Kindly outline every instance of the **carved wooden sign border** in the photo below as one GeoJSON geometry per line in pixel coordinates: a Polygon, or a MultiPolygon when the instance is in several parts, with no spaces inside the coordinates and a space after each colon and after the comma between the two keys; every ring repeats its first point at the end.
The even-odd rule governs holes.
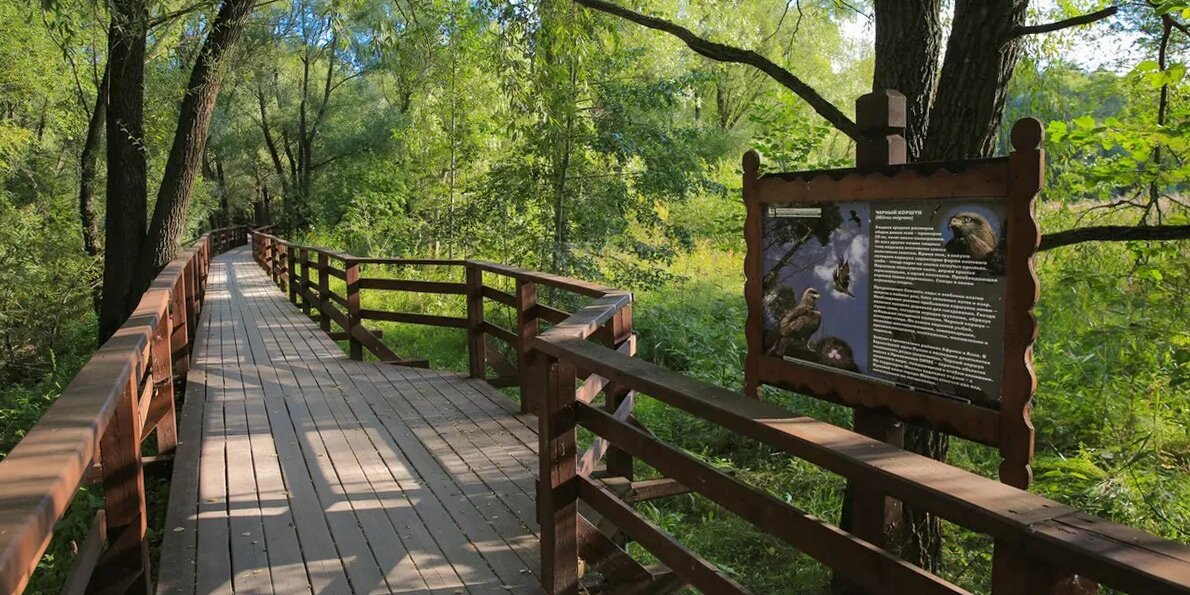
{"type": "Polygon", "coordinates": [[[1035,200],[1043,179],[1042,125],[1035,119],[1016,122],[1011,135],[1013,151],[1009,156],[982,160],[802,172],[760,174],[760,155],[751,151],[744,156],[743,193],[748,215],[745,223],[747,324],[746,392],[755,397],[761,385],[771,385],[856,408],[887,413],[899,419],[1001,449],[1001,481],[1027,488],[1034,445],[1029,406],[1037,385],[1032,366],[1032,346],[1038,330],[1033,310],[1040,293],[1033,262],[1041,235],[1035,218],[1035,200]],[[955,312],[968,312],[977,305],[987,315],[978,332],[955,331],[953,336],[994,337],[968,350],[937,347],[946,339],[913,341],[917,334],[930,335],[930,325],[940,323],[928,312],[938,304],[916,307],[920,326],[914,327],[908,294],[934,298],[947,292],[920,291],[954,275],[929,270],[936,264],[954,267],[955,275],[962,276],[964,266],[995,270],[995,279],[980,280],[996,298],[956,305],[955,312]],[[929,225],[939,230],[936,249],[916,249],[929,225]],[[784,269],[790,254],[805,247],[810,263],[784,269]],[[831,314],[827,300],[832,297],[862,315],[831,314]],[[993,247],[980,244],[979,226],[995,228],[993,247]],[[915,278],[920,267],[921,282],[881,283],[898,275],[915,278]],[[855,339],[856,319],[862,317],[869,339],[855,339]],[[851,334],[846,342],[827,333],[830,324],[851,334]],[[970,265],[950,253],[966,252],[970,265]]]}

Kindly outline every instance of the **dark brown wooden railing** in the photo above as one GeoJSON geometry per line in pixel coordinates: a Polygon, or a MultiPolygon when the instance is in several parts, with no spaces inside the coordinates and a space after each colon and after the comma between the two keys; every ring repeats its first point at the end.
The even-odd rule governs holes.
{"type": "Polygon", "coordinates": [[[583,469],[575,441],[576,427],[582,427],[813,558],[872,593],[964,593],[962,589],[820,519],[814,517],[667,444],[638,425],[591,404],[591,394],[575,387],[578,375],[596,374],[614,385],[646,394],[665,404],[833,472],[871,490],[928,511],[958,525],[994,538],[992,589],[995,594],[1095,592],[1092,580],[1126,592],[1147,595],[1190,592],[1190,547],[1082,513],[1070,507],[846,430],[624,355],[587,340],[593,331],[623,309],[625,295],[609,294],[535,338],[529,352],[535,368],[528,376],[545,396],[540,414],[541,466],[539,500],[542,540],[542,580],[548,593],[577,593],[578,559],[584,556],[583,518],[576,505],[582,501],[652,553],[684,581],[707,593],[742,593],[746,589],[637,513],[629,503],[583,469]]]}
{"type": "Polygon", "coordinates": [[[48,545],[56,525],[85,481],[98,480],[103,486],[104,505],[73,563],[63,593],[102,592],[150,592],[144,470],[169,463],[178,444],[174,383],[186,375],[195,324],[202,307],[210,258],[246,241],[246,227],[216,229],[202,236],[158,275],[127,322],[92,357],[33,428],[0,463],[0,593],[19,593],[25,588],[48,545]],[[142,457],[142,442],[155,435],[157,456],[142,457]]]}
{"type": "Polygon", "coordinates": [[[583,281],[480,261],[362,258],[319,248],[296,246],[267,233],[252,234],[257,261],[308,311],[317,309],[328,333],[332,321],[343,329],[337,336],[351,339],[353,358],[366,348],[379,359],[405,365],[425,365],[425,361],[401,359],[385,347],[376,332],[363,328],[363,320],[382,320],[467,329],[471,375],[499,386],[520,386],[523,410],[538,412],[540,465],[538,493],[543,585],[551,593],[577,593],[580,558],[603,574],[613,592],[649,590],[688,584],[706,593],[746,593],[742,586],[633,510],[632,503],[694,491],[790,544],[872,593],[965,593],[963,589],[825,521],[818,519],[669,445],[643,428],[631,414],[636,391],[842,476],[877,493],[900,500],[994,539],[993,593],[1089,593],[1095,582],[1144,595],[1190,592],[1190,548],[1089,515],[1044,498],[851,432],[633,358],[631,294],[583,281]],[[467,313],[457,317],[359,310],[361,290],[400,291],[467,296],[467,313]],[[463,282],[367,278],[359,273],[361,265],[462,267],[466,276],[463,282]],[[661,560],[666,570],[646,569],[578,510],[580,502],[661,560]],[[595,300],[573,315],[537,301],[540,287],[551,287],[595,300]],[[503,304],[516,312],[514,329],[485,319],[485,303],[503,304]],[[635,456],[664,475],[663,479],[632,481],[632,461],[635,456]],[[586,451],[579,454],[575,429],[582,426],[598,437],[586,451]],[[485,273],[514,280],[513,293],[484,282],[485,273]],[[346,281],[346,295],[338,296],[327,289],[328,276],[346,281]],[[512,346],[511,360],[492,348],[487,337],[512,346]],[[498,376],[486,378],[489,365],[498,376]]]}
{"type": "MultiPolygon", "coordinates": [[[[532,339],[544,328],[565,321],[572,314],[538,300],[538,292],[545,288],[590,299],[623,294],[610,288],[576,279],[477,260],[413,259],[358,257],[326,248],[297,245],[260,229],[250,232],[254,259],[288,295],[290,300],[320,321],[321,328],[333,338],[348,341],[349,357],[361,360],[365,350],[379,360],[393,364],[424,367],[430,362],[400,356],[383,342],[383,332],[365,327],[365,321],[404,323],[466,330],[470,376],[481,378],[498,387],[522,387],[522,412],[534,411],[541,396],[531,392],[535,385],[527,380],[532,339]],[[361,296],[363,291],[390,292],[465,296],[465,310],[453,315],[382,311],[362,308],[361,296]],[[436,267],[457,280],[396,279],[369,275],[368,267],[436,267]],[[502,305],[513,309],[512,329],[484,316],[488,305],[502,305]],[[504,343],[512,356],[507,356],[488,339],[504,343]],[[485,275],[506,279],[505,283],[485,283],[485,275]],[[343,293],[336,293],[331,284],[342,285],[343,293]],[[500,288],[512,285],[512,293],[500,288]],[[487,376],[489,367],[496,376],[487,376]]],[[[634,352],[630,299],[594,335],[607,345],[631,356],[634,352]]],[[[630,474],[630,466],[618,452],[610,454],[609,464],[630,474]]],[[[605,388],[603,379],[586,377],[587,391],[594,395],[605,388]]],[[[627,391],[613,399],[618,407],[627,391]]]]}

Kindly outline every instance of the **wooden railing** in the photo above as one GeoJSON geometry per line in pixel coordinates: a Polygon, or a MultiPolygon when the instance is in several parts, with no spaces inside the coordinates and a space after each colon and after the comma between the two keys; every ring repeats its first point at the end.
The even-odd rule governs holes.
{"type": "Polygon", "coordinates": [[[84,481],[97,480],[103,485],[104,503],[87,538],[75,557],[63,593],[102,592],[143,592],[150,591],[144,471],[169,462],[177,445],[174,382],[186,374],[196,321],[201,311],[210,258],[246,241],[246,227],[216,229],[202,236],[158,275],[126,323],[97,351],[39,421],[0,463],[0,593],[19,593],[24,589],[47,547],[56,525],[84,481]],[[156,436],[156,456],[142,457],[142,443],[151,436],[156,436]]]}
{"type": "Polygon", "coordinates": [[[578,558],[586,558],[581,501],[653,554],[685,582],[706,593],[746,593],[740,584],[670,537],[582,467],[576,444],[576,427],[582,427],[827,566],[867,591],[882,593],[964,593],[963,589],[676,449],[624,417],[592,405],[590,392],[576,387],[576,377],[592,373],[623,389],[637,390],[665,404],[833,472],[878,493],[900,500],[994,539],[992,589],[995,594],[1094,592],[1093,580],[1126,592],[1148,595],[1190,592],[1190,548],[1111,522],[1083,514],[1070,507],[820,421],[694,379],[598,345],[586,339],[624,308],[625,295],[609,294],[538,336],[529,347],[534,370],[528,375],[545,397],[539,414],[541,470],[539,492],[543,586],[551,593],[576,593],[578,585],[578,558]]]}
{"type": "MultiPolygon", "coordinates": [[[[254,259],[295,304],[319,320],[321,328],[335,339],[348,341],[349,357],[362,360],[365,350],[379,360],[399,365],[426,367],[429,361],[401,356],[383,342],[383,332],[365,327],[366,322],[405,323],[466,330],[470,375],[500,387],[520,387],[522,412],[534,411],[542,396],[531,391],[537,386],[528,380],[531,343],[539,331],[568,319],[572,314],[539,300],[539,291],[548,289],[588,299],[627,294],[586,281],[477,260],[413,259],[359,257],[320,247],[297,245],[259,229],[250,232],[254,259]],[[362,308],[362,292],[401,292],[465,297],[465,310],[455,315],[396,312],[362,308]],[[371,275],[370,267],[433,267],[444,271],[455,280],[398,279],[371,275]],[[491,305],[502,305],[512,309],[512,329],[484,315],[491,305]],[[505,283],[485,282],[485,275],[505,279],[505,283]],[[508,356],[491,341],[507,344],[508,356]],[[339,294],[332,285],[343,287],[339,294]],[[489,367],[496,375],[488,376],[489,367]]],[[[594,335],[606,345],[631,356],[635,347],[632,332],[631,296],[594,335]]],[[[630,467],[618,452],[610,455],[609,464],[630,476],[630,467]]],[[[590,379],[587,390],[595,394],[604,388],[602,379],[590,379]]],[[[627,392],[612,399],[619,406],[627,392]]]]}
{"type": "Polygon", "coordinates": [[[1149,594],[1190,592],[1190,548],[1079,512],[1073,508],[857,434],[635,359],[630,294],[583,281],[479,261],[361,258],[320,248],[295,246],[267,233],[253,233],[255,259],[306,309],[318,311],[325,331],[337,323],[357,360],[365,348],[385,362],[426,366],[426,362],[396,357],[362,321],[381,320],[467,329],[471,375],[501,386],[520,386],[523,410],[538,412],[540,465],[538,493],[543,585],[551,593],[577,593],[580,558],[602,572],[614,592],[659,589],[687,583],[707,593],[746,593],[739,583],[672,538],[633,509],[634,502],[695,491],[840,573],[864,591],[884,593],[965,593],[963,589],[864,540],[718,470],[653,436],[631,414],[636,391],[839,475],[877,493],[911,504],[994,539],[992,579],[994,593],[1090,593],[1094,581],[1128,592],[1149,594]],[[362,290],[399,291],[466,296],[466,315],[445,316],[361,310],[362,290]],[[366,265],[438,266],[466,272],[462,282],[369,278],[359,272],[366,265]],[[649,551],[669,569],[645,569],[580,511],[579,503],[649,551]],[[542,286],[595,299],[572,315],[537,301],[542,286]],[[512,329],[485,319],[485,302],[511,307],[517,315],[512,329]],[[634,456],[666,476],[663,480],[632,481],[634,456]],[[580,455],[575,438],[578,426],[592,431],[598,439],[580,455]],[[485,273],[514,281],[512,293],[485,282],[485,273]],[[491,337],[512,347],[512,361],[490,346],[491,337]],[[328,291],[328,276],[343,280],[346,296],[328,291]],[[498,376],[485,377],[490,364],[498,376]],[[606,458],[606,469],[595,469],[606,458]]]}

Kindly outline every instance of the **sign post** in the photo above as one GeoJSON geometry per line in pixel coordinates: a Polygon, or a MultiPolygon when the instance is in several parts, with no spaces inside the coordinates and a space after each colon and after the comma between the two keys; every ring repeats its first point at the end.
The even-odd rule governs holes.
{"type": "MultiPolygon", "coordinates": [[[[1035,119],[1018,120],[1012,132],[1013,151],[1009,157],[934,163],[906,163],[905,97],[896,91],[877,91],[858,99],[855,119],[866,137],[857,143],[857,168],[785,173],[760,173],[760,155],[751,151],[744,156],[747,324],[746,393],[758,397],[761,385],[776,386],[854,408],[856,432],[901,447],[906,422],[1000,449],[1000,481],[1026,490],[1030,486],[1034,433],[1028,417],[1036,382],[1032,367],[1032,346],[1038,326],[1032,312],[1040,292],[1032,264],[1040,237],[1033,206],[1043,178],[1042,125],[1035,119]]],[[[843,522],[848,531],[880,547],[890,546],[900,518],[900,504],[875,491],[849,484],[843,522]]]]}

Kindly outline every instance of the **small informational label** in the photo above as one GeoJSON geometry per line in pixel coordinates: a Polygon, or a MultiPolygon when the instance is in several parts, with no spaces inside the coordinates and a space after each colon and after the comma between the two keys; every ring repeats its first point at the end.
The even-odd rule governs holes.
{"type": "Polygon", "coordinates": [[[769,355],[972,402],[996,407],[1003,362],[1004,290],[1004,214],[1001,206],[989,201],[948,200],[823,203],[816,205],[770,205],[765,211],[763,231],[764,250],[765,350],[769,355]]]}

